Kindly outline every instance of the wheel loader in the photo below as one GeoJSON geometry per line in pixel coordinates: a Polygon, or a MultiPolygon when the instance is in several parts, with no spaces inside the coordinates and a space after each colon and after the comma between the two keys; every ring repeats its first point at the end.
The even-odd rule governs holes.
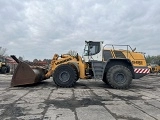
{"type": "Polygon", "coordinates": [[[10,67],[8,66],[4,57],[0,56],[0,73],[5,74],[10,72],[10,67]]]}
{"type": "Polygon", "coordinates": [[[136,79],[140,78],[149,73],[149,69],[147,66],[145,58],[143,53],[137,52],[131,49],[132,48],[128,45],[122,45],[126,47],[126,49],[122,50],[123,49],[116,50],[112,44],[111,46],[113,47],[108,49],[106,44],[103,47],[103,41],[85,41],[84,54],[83,52],[82,58],[78,53],[74,55],[68,54],[64,54],[60,55],[56,54],[54,55],[50,65],[50,67],[47,71],[46,69],[37,67],[38,68],[32,68],[27,64],[23,62],[18,60],[15,56],[11,56],[18,64],[11,81],[11,86],[18,86],[22,85],[33,84],[42,81],[51,77],[52,77],[55,84],[60,87],[73,87],[78,79],[96,79],[101,80],[106,84],[107,84],[113,88],[118,89],[128,89],[132,81],[132,79],[136,79]]]}
{"type": "Polygon", "coordinates": [[[160,73],[160,65],[156,64],[149,64],[148,67],[150,69],[150,73],[160,73]]]}

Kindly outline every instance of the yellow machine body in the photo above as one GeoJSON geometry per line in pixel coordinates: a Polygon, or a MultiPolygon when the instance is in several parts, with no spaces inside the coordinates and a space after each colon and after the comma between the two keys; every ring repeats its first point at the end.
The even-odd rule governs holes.
{"type": "Polygon", "coordinates": [[[107,50],[111,52],[112,56],[112,57],[116,59],[117,58],[126,58],[130,60],[132,62],[133,66],[140,66],[138,67],[143,66],[147,66],[146,60],[144,55],[142,54],[144,53],[130,51],[128,50],[117,50],[109,49],[111,50],[107,50]]]}
{"type": "Polygon", "coordinates": [[[50,68],[48,72],[45,76],[47,77],[45,78],[49,78],[51,75],[52,77],[52,75],[57,67],[60,65],[65,64],[70,64],[72,66],[76,67],[76,71],[77,70],[79,74],[79,78],[84,79],[86,78],[85,71],[86,68],[87,70],[88,64],[86,64],[86,63],[82,61],[82,59],[79,55],[75,56],[73,56],[65,54],[61,55],[59,59],[59,55],[57,54],[55,54],[51,62],[51,64],[50,68]]]}

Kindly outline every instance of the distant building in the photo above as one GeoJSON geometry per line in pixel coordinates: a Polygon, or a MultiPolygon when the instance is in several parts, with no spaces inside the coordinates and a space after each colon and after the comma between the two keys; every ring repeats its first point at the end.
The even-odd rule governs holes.
{"type": "Polygon", "coordinates": [[[47,62],[43,61],[39,61],[35,62],[26,62],[29,66],[34,67],[46,67],[44,68],[48,67],[49,64],[47,62]]]}
{"type": "MultiPolygon", "coordinates": [[[[42,61],[38,60],[40,61],[31,62],[27,60],[23,61],[23,62],[27,64],[31,67],[36,67],[47,68],[45,69],[49,68],[49,65],[51,61],[52,60],[46,59],[42,61]]],[[[8,56],[6,57],[5,58],[7,65],[11,66],[10,67],[10,73],[13,74],[15,70],[18,65],[18,64],[15,60],[8,56]]]]}
{"type": "Polygon", "coordinates": [[[13,74],[18,64],[15,60],[8,56],[6,57],[5,57],[7,65],[11,66],[10,67],[10,73],[13,74]]]}

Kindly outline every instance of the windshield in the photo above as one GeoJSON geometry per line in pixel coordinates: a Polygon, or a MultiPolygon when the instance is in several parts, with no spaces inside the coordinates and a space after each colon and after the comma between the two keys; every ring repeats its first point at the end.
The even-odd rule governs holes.
{"type": "Polygon", "coordinates": [[[83,55],[86,56],[88,55],[88,45],[85,45],[84,51],[83,55]]]}

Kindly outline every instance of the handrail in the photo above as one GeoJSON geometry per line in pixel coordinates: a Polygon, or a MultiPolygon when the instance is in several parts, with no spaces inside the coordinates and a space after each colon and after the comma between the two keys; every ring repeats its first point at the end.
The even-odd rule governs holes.
{"type": "Polygon", "coordinates": [[[113,50],[115,50],[115,47],[113,46],[124,46],[125,47],[126,46],[127,50],[127,59],[129,55],[129,53],[131,57],[135,60],[142,60],[140,59],[135,59],[131,53],[130,54],[129,48],[132,52],[133,50],[130,45],[123,45],[113,44],[106,44],[103,46],[103,50],[107,45],[112,47],[113,50]]]}

